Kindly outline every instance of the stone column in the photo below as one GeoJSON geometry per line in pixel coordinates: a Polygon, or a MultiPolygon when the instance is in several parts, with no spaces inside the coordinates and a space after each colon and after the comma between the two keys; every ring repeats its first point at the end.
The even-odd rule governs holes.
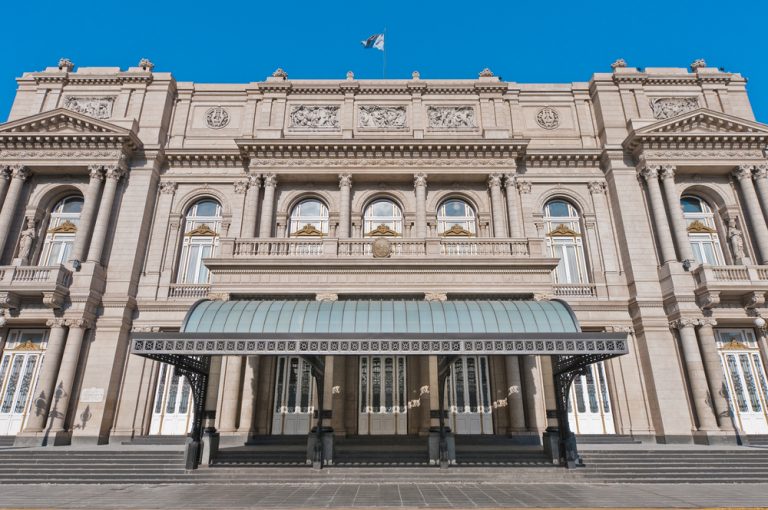
{"type": "Polygon", "coordinates": [[[523,237],[518,190],[516,184],[516,178],[515,174],[511,173],[510,174],[506,174],[504,178],[507,203],[510,237],[515,238],[523,237]]]}
{"type": "Polygon", "coordinates": [[[525,421],[525,414],[519,361],[519,357],[515,356],[505,356],[506,367],[507,393],[510,429],[509,427],[510,432],[523,432],[526,430],[525,421]]]}
{"type": "Polygon", "coordinates": [[[658,180],[659,166],[648,166],[641,171],[641,175],[645,178],[648,186],[650,207],[652,211],[654,227],[659,242],[661,263],[675,261],[676,257],[673,242],[671,235],[658,180]]]}
{"type": "MultiPolygon", "coordinates": [[[[762,209],[764,214],[768,219],[768,164],[756,165],[753,174],[753,178],[755,182],[760,200],[762,204],[762,209]]],[[[2,200],[2,193],[0,193],[0,203],[2,200]]],[[[2,186],[1,182],[0,186],[2,186]]]]}
{"type": "Polygon", "coordinates": [[[699,349],[695,328],[698,323],[697,319],[684,318],[673,322],[672,326],[679,329],[681,345],[684,357],[685,365],[694,405],[694,411],[698,419],[699,431],[717,431],[718,427],[713,410],[709,405],[710,397],[707,381],[699,349]]]}
{"type": "Polygon", "coordinates": [[[91,238],[91,229],[95,213],[96,213],[101,186],[103,179],[103,170],[101,165],[91,165],[89,169],[90,178],[89,183],[84,199],[84,205],[80,216],[80,220],[73,248],[70,255],[70,261],[82,261],[87,247],[88,242],[91,238]]]}
{"type": "Polygon", "coordinates": [[[423,238],[427,237],[426,199],[427,174],[419,173],[414,176],[414,181],[416,201],[416,212],[415,237],[419,238],[423,238]]]}
{"type": "Polygon", "coordinates": [[[741,166],[733,171],[733,175],[739,182],[744,200],[744,204],[753,230],[754,237],[758,246],[760,264],[768,264],[768,228],[765,218],[762,213],[755,189],[752,180],[752,167],[748,166],[741,166]]]}
{"type": "Polygon", "coordinates": [[[104,187],[92,236],[87,258],[89,262],[95,262],[100,264],[111,218],[111,214],[117,189],[118,183],[124,172],[124,169],[118,165],[112,165],[110,166],[105,166],[105,171],[106,183],[104,187]]]}
{"type": "Polygon", "coordinates": [[[0,167],[0,208],[1,208],[7,191],[10,178],[6,168],[0,167]]]}
{"type": "Polygon", "coordinates": [[[503,203],[501,189],[502,174],[489,174],[488,183],[491,199],[491,204],[493,219],[493,237],[506,237],[507,235],[503,215],[503,203]]]}
{"type": "Polygon", "coordinates": [[[69,328],[54,391],[52,405],[49,415],[49,429],[53,433],[65,430],[68,409],[76,375],[85,331],[90,327],[88,321],[81,319],[69,320],[65,322],[69,328]]]}
{"type": "Polygon", "coordinates": [[[268,174],[264,176],[264,196],[262,206],[261,219],[258,236],[263,237],[272,237],[273,221],[273,214],[275,191],[277,180],[277,176],[274,174],[268,174]]]}
{"type": "Polygon", "coordinates": [[[541,379],[541,375],[535,355],[525,355],[523,358],[523,363],[525,414],[526,415],[528,428],[531,432],[540,433],[546,428],[547,424],[545,412],[544,391],[541,379]]]}
{"type": "Polygon", "coordinates": [[[713,318],[703,318],[698,321],[699,325],[698,337],[700,349],[702,357],[715,414],[720,429],[733,431],[733,424],[730,418],[728,403],[725,397],[726,389],[721,362],[718,354],[715,336],[713,328],[717,323],[713,318]]]}
{"type": "Polygon", "coordinates": [[[48,414],[51,404],[65,343],[66,331],[64,327],[66,322],[62,319],[58,318],[47,321],[46,325],[50,328],[50,331],[42,367],[41,367],[36,388],[36,392],[33,396],[32,404],[25,428],[23,433],[34,433],[43,431],[48,418],[48,414]]]}
{"type": "Polygon", "coordinates": [[[221,410],[221,416],[219,422],[219,431],[225,433],[231,433],[237,431],[237,416],[239,408],[239,399],[241,384],[241,374],[243,357],[239,356],[228,356],[224,358],[226,365],[224,372],[223,390],[221,410]]]}
{"type": "Polygon", "coordinates": [[[261,174],[251,174],[248,178],[248,184],[244,206],[243,223],[241,229],[241,237],[248,238],[256,237],[257,215],[261,181],[261,174]]]}
{"type": "Polygon", "coordinates": [[[11,224],[17,213],[18,203],[21,197],[21,193],[25,180],[29,177],[30,173],[27,168],[20,165],[10,166],[11,176],[11,181],[0,214],[0,257],[4,251],[10,229],[11,224]]]}
{"type": "Polygon", "coordinates": [[[245,365],[241,399],[240,416],[238,427],[238,432],[245,436],[250,436],[254,429],[253,425],[254,421],[254,409],[255,391],[257,384],[259,360],[259,356],[247,356],[244,361],[245,365]]]}
{"type": "Polygon", "coordinates": [[[675,185],[675,167],[671,165],[664,165],[661,170],[660,174],[663,188],[669,210],[669,214],[674,235],[677,246],[677,252],[681,261],[694,261],[692,250],[688,236],[687,225],[683,213],[680,201],[680,197],[677,192],[675,185]]]}
{"type": "Polygon", "coordinates": [[[339,225],[337,232],[337,236],[342,239],[350,237],[351,197],[351,191],[352,179],[350,174],[339,174],[340,200],[339,225]]]}

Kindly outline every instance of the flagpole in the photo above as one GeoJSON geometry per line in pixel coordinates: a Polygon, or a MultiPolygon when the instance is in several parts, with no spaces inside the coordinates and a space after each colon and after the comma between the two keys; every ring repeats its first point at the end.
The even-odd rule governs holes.
{"type": "Polygon", "coordinates": [[[386,31],[386,27],[384,27],[384,40],[383,61],[383,79],[386,79],[386,50],[387,44],[386,31]]]}

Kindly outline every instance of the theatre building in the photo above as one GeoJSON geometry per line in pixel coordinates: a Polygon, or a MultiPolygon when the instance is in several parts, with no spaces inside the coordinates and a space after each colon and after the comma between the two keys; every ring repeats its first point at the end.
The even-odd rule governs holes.
{"type": "Polygon", "coordinates": [[[130,69],[79,67],[62,58],[58,66],[22,75],[8,120],[0,127],[0,435],[15,445],[106,444],[218,433],[221,447],[277,441],[267,436],[295,436],[300,444],[320,422],[321,442],[379,436],[426,444],[438,432],[441,444],[496,437],[519,445],[546,445],[548,438],[611,436],[652,443],[746,444],[768,432],[768,394],[765,296],[768,291],[768,126],[755,120],[742,76],[695,61],[690,68],[634,68],[620,60],[585,83],[533,84],[504,81],[486,68],[476,79],[357,79],[352,72],[337,80],[295,80],[279,69],[265,80],[239,84],[182,83],[145,60],[130,69]]]}

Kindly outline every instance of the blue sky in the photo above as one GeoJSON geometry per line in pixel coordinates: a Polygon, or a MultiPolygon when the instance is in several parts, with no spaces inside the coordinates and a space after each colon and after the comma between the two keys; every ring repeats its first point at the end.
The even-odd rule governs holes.
{"type": "Polygon", "coordinates": [[[65,56],[81,66],[134,66],[144,56],[156,63],[156,71],[171,71],[179,81],[218,82],[245,82],[262,80],[279,65],[293,78],[343,78],[349,69],[359,78],[382,78],[382,53],[363,49],[359,41],[387,27],[387,78],[408,78],[413,70],[419,70],[423,78],[473,78],[486,66],[506,80],[528,83],[588,81],[592,73],[610,71],[610,63],[621,56],[633,67],[685,67],[696,58],[705,58],[708,64],[745,75],[757,119],[768,123],[768,22],[768,3],[762,0],[718,2],[708,1],[645,0],[638,2],[585,1],[581,2],[539,1],[362,1],[352,2],[316,1],[185,2],[132,0],[117,2],[27,0],[7,3],[3,8],[2,49],[0,53],[0,119],[6,120],[15,91],[15,78],[27,71],[43,70],[65,56]]]}

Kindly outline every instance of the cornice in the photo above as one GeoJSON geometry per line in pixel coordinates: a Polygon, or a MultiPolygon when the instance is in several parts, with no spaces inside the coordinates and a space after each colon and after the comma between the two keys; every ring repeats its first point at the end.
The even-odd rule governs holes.
{"type": "Polygon", "coordinates": [[[153,80],[153,76],[152,72],[123,72],[114,74],[100,75],[93,75],[63,72],[53,73],[48,72],[34,73],[30,75],[36,84],[51,84],[53,83],[75,85],[120,85],[128,83],[143,83],[150,84],[153,80]]]}
{"type": "Polygon", "coordinates": [[[733,75],[730,73],[722,73],[702,74],[698,73],[684,74],[650,75],[640,71],[634,72],[615,73],[613,76],[613,81],[618,84],[629,83],[648,85],[699,85],[705,83],[712,84],[714,83],[726,85],[732,81],[733,75]]]}
{"type": "Polygon", "coordinates": [[[165,155],[167,159],[169,166],[174,167],[238,167],[242,168],[244,164],[244,159],[240,151],[236,149],[230,150],[181,149],[166,150],[165,155]]]}
{"type": "Polygon", "coordinates": [[[600,149],[586,149],[580,150],[530,150],[526,151],[524,158],[527,167],[596,167],[600,165],[600,161],[603,151],[600,149]]]}

